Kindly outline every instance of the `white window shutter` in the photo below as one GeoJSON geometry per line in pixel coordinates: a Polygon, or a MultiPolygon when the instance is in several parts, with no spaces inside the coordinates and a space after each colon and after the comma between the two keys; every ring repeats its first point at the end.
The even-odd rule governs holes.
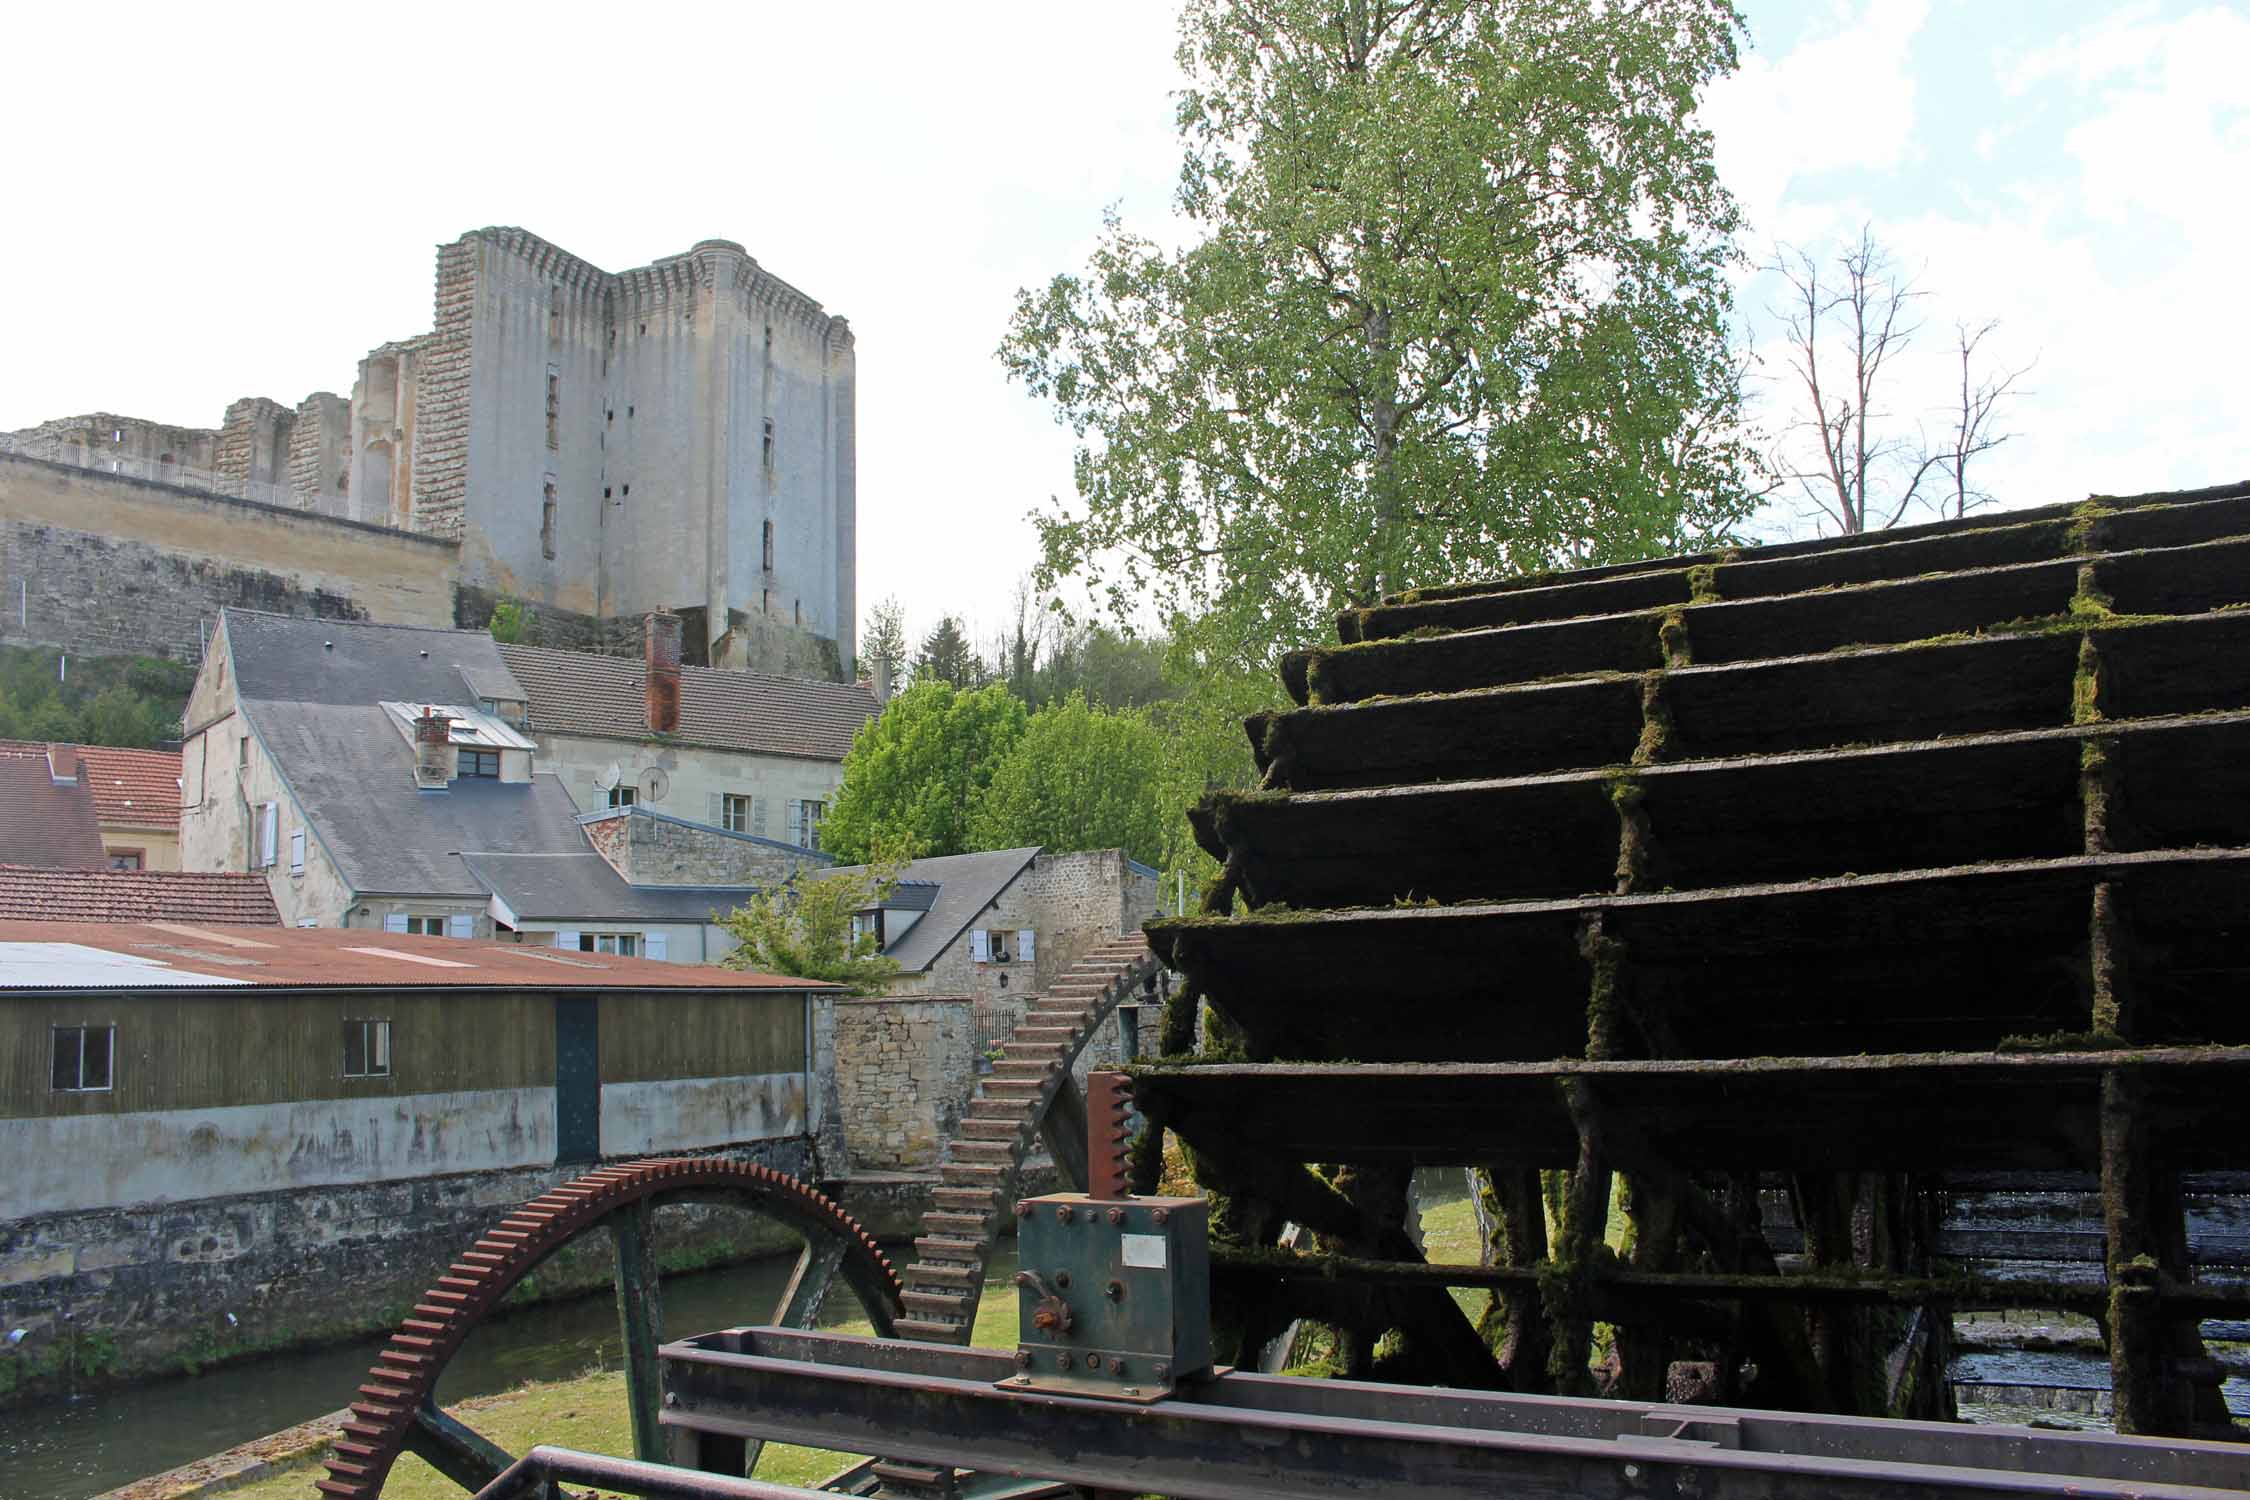
{"type": "Polygon", "coordinates": [[[465,913],[448,914],[446,925],[448,937],[468,940],[474,936],[474,915],[465,913]]]}
{"type": "Polygon", "coordinates": [[[403,934],[407,932],[407,915],[401,912],[392,912],[385,915],[384,920],[384,930],[389,933],[403,934]]]}
{"type": "Polygon", "coordinates": [[[802,826],[802,802],[797,799],[788,799],[786,803],[785,824],[782,836],[785,841],[802,845],[804,841],[802,826]]]}
{"type": "Polygon", "coordinates": [[[754,835],[762,837],[767,833],[766,822],[771,799],[767,797],[752,797],[752,813],[751,830],[754,835]]]}
{"type": "Polygon", "coordinates": [[[269,801],[260,804],[258,839],[259,867],[272,867],[277,861],[278,803],[269,801]]]}
{"type": "Polygon", "coordinates": [[[306,830],[300,828],[292,830],[290,837],[290,866],[292,873],[301,873],[305,867],[307,838],[306,830]]]}
{"type": "Polygon", "coordinates": [[[580,944],[580,933],[576,930],[560,930],[555,933],[554,947],[571,951],[578,951],[580,944]]]}
{"type": "Polygon", "coordinates": [[[652,932],[643,933],[643,955],[650,960],[663,961],[667,960],[668,936],[665,932],[652,932]]]}
{"type": "Polygon", "coordinates": [[[723,827],[723,809],[722,794],[712,791],[708,796],[708,811],[707,820],[710,825],[716,827],[723,827]]]}
{"type": "Polygon", "coordinates": [[[971,955],[973,961],[981,963],[990,961],[991,955],[989,933],[981,928],[971,932],[971,955]]]}
{"type": "Polygon", "coordinates": [[[1031,929],[1021,929],[1016,932],[1017,945],[1016,960],[1027,964],[1033,962],[1035,957],[1035,932],[1031,929]]]}

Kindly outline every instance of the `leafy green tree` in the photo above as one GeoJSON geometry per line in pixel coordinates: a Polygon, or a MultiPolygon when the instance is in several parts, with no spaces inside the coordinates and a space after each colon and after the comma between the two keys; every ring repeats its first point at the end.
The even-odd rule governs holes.
{"type": "Polygon", "coordinates": [[[106,746],[147,747],[164,737],[177,737],[177,719],[167,723],[155,708],[120,682],[105,688],[82,708],[78,716],[77,737],[83,743],[106,746]]]}
{"type": "Polygon", "coordinates": [[[879,994],[900,965],[880,952],[874,931],[854,937],[852,916],[889,898],[906,860],[894,854],[855,872],[794,879],[758,893],[745,905],[723,916],[718,924],[737,939],[739,946],[720,961],[720,966],[844,984],[852,994],[879,994]]]}
{"type": "Polygon", "coordinates": [[[988,673],[958,618],[949,614],[924,638],[914,671],[914,682],[935,681],[960,689],[972,689],[987,681],[988,673]]]}
{"type": "Polygon", "coordinates": [[[903,608],[895,596],[888,596],[869,611],[859,639],[861,663],[871,666],[877,662],[887,662],[895,680],[909,663],[903,608]]]}
{"type": "Polygon", "coordinates": [[[1077,692],[1031,716],[1025,732],[999,767],[971,823],[973,847],[992,849],[1036,845],[1061,852],[1122,847],[1132,858],[1154,866],[1163,856],[1165,815],[1160,799],[1164,746],[1147,720],[1133,712],[1106,712],[1089,704],[1083,692],[1077,692]]]}
{"type": "Polygon", "coordinates": [[[517,644],[525,642],[529,620],[528,613],[520,602],[502,597],[494,606],[488,622],[488,632],[497,643],[517,644]]]}
{"type": "Polygon", "coordinates": [[[849,862],[869,861],[882,848],[905,844],[918,856],[948,855],[970,850],[969,829],[975,808],[1008,752],[1025,731],[1026,707],[1000,684],[964,693],[943,680],[918,678],[858,732],[843,764],[843,781],[821,825],[822,848],[849,862]]]}
{"type": "Polygon", "coordinates": [[[1022,293],[1000,355],[1007,369],[1079,436],[1075,502],[1039,516],[1042,584],[1080,574],[1122,615],[1150,604],[1202,615],[1208,639],[1241,665],[1267,666],[1276,649],[1317,637],[1327,611],[1433,581],[1637,556],[1719,537],[1751,509],[1727,328],[1736,208],[1713,171],[1710,137],[1692,117],[1703,87],[1735,67],[1739,18],[1727,0],[1190,0],[1182,19],[1179,209],[1200,237],[1176,253],[1133,234],[1112,214],[1086,271],[1022,293]]]}
{"type": "Polygon", "coordinates": [[[0,646],[0,738],[40,741],[63,741],[146,748],[180,737],[180,718],[196,674],[193,666],[159,657],[98,657],[70,655],[67,673],[62,670],[61,653],[52,648],[0,646]]]}

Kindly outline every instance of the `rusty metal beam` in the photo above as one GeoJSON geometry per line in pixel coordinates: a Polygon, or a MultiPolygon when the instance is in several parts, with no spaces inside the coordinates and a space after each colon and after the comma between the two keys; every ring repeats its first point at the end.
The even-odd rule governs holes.
{"type": "Polygon", "coordinates": [[[2075,1496],[2128,1500],[2214,1500],[2250,1486],[2250,1446],[1744,1410],[1529,1396],[1225,1374],[1150,1407],[1002,1390],[1016,1367],[1006,1353],[765,1329],[735,1329],[664,1347],[676,1403],[662,1417],[668,1428],[897,1454],[914,1461],[1198,1500],[1291,1500],[1303,1496],[1414,1494],[1427,1500],[1484,1500],[1494,1494],[1601,1497],[1698,1496],[1702,1500],[1768,1500],[1815,1495],[1856,1500],[2075,1496]]]}

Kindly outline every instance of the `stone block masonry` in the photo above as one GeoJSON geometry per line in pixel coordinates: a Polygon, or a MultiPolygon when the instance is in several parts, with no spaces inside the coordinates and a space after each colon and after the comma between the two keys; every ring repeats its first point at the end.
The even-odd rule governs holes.
{"type": "Polygon", "coordinates": [[[837,1076],[846,1141],[855,1169],[897,1170],[934,1167],[958,1125],[974,1084],[974,1007],[968,996],[875,997],[838,1003],[836,1007],[837,1076]]]}
{"type": "MultiPolygon", "coordinates": [[[[229,1358],[338,1341],[392,1326],[476,1236],[516,1206],[583,1172],[579,1165],[425,1177],[392,1183],[299,1189],[149,1206],[47,1215],[0,1225],[0,1327],[28,1330],[14,1363],[0,1362],[0,1404],[76,1384],[177,1372],[229,1358]]],[[[672,1267],[723,1263],[794,1248],[787,1230],[733,1210],[680,1206],[660,1211],[656,1224],[660,1261],[672,1267]]],[[[536,1298],[590,1293],[609,1284],[610,1237],[586,1236],[536,1271],[536,1298]]],[[[735,1155],[802,1176],[813,1169],[806,1141],[801,1138],[737,1149],[735,1155]]]]}
{"type": "Polygon", "coordinates": [[[454,547],[432,539],[95,471],[0,454],[0,642],[56,646],[87,654],[161,654],[195,662],[205,628],[227,604],[313,618],[367,619],[442,626],[452,623],[454,547]]]}

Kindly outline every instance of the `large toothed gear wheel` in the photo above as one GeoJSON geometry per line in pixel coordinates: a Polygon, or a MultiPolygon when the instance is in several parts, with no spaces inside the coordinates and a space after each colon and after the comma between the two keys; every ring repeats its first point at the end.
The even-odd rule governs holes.
{"type": "Polygon", "coordinates": [[[841,1277],[882,1336],[892,1335],[900,1304],[900,1283],[887,1258],[857,1222],[829,1199],[793,1176],[726,1157],[636,1161],[588,1173],[526,1204],[486,1232],[415,1305],[361,1384],[319,1490],[340,1500],[375,1500],[401,1451],[414,1452],[470,1493],[482,1488],[513,1462],[511,1455],[437,1407],[434,1395],[439,1376],[464,1339],[518,1282],[564,1245],[597,1229],[612,1235],[636,1457],[662,1462],[661,1385],[656,1355],[661,1329],[660,1281],[650,1229],[654,1209],[668,1203],[724,1204],[750,1209],[782,1223],[805,1241],[795,1270],[769,1322],[784,1327],[810,1327],[830,1286],[841,1277]]]}

